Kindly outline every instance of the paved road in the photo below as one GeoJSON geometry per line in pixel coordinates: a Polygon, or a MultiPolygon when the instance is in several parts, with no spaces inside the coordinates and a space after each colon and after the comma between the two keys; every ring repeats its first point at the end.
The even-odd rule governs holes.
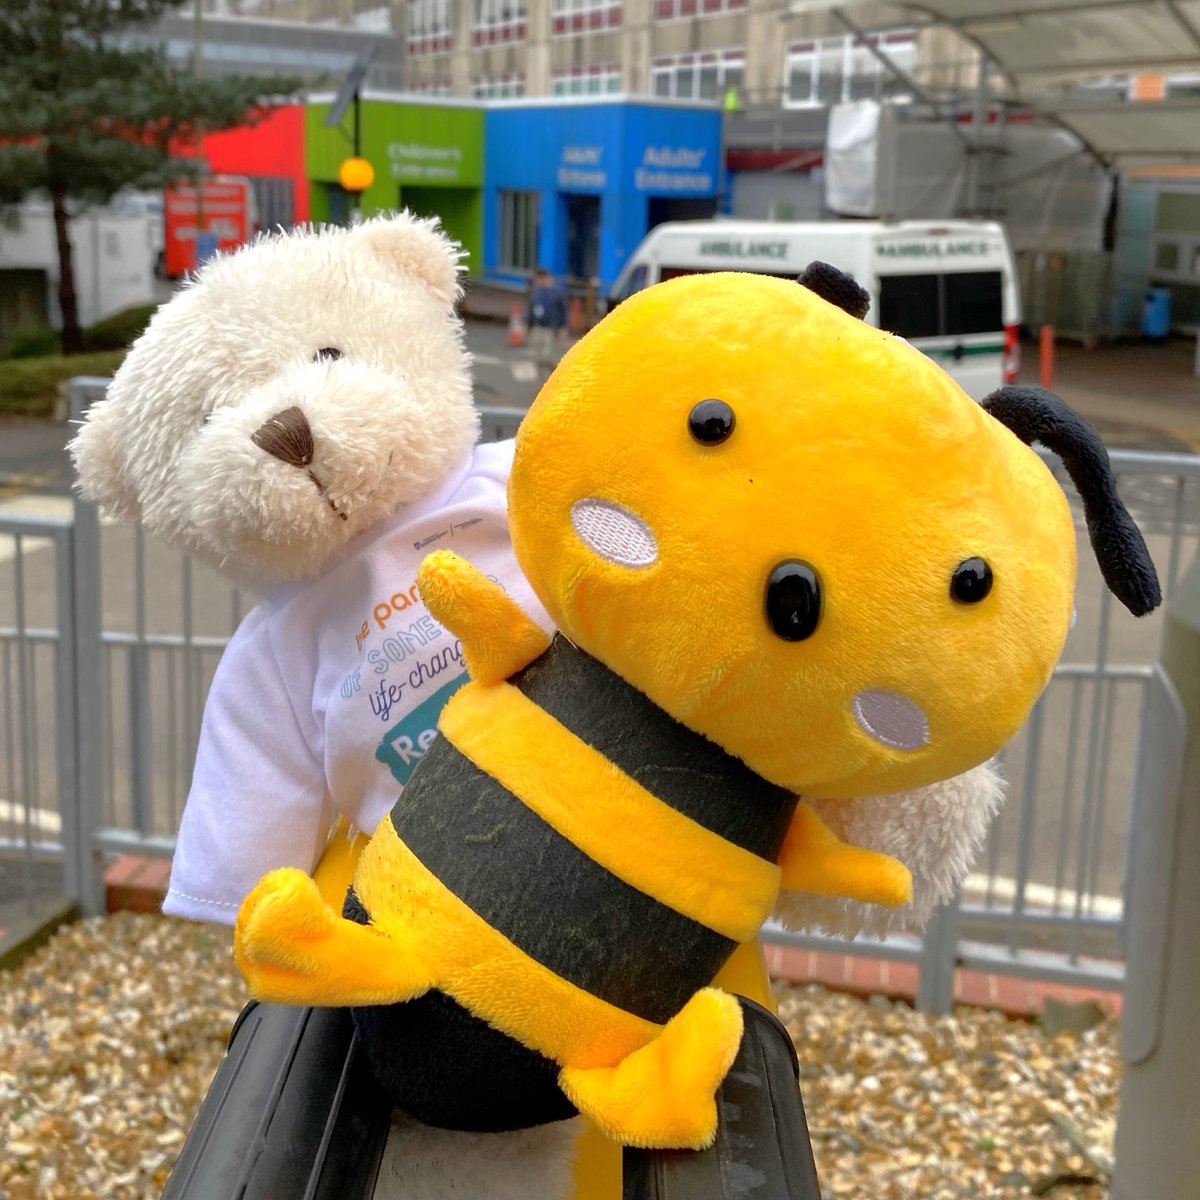
{"type": "MultiPolygon", "coordinates": [[[[1162,346],[1139,345],[1104,347],[1090,351],[1069,344],[1059,349],[1054,385],[1067,401],[1095,422],[1111,445],[1127,448],[1183,452],[1200,451],[1200,380],[1193,374],[1194,352],[1190,342],[1178,341],[1162,346]]],[[[71,433],[70,426],[0,418],[0,498],[30,491],[66,494],[69,489],[69,469],[64,447],[71,433]]],[[[467,344],[474,357],[477,403],[526,409],[540,386],[538,373],[529,350],[508,347],[506,325],[493,321],[468,321],[467,344]]],[[[1039,370],[1034,350],[1027,347],[1021,381],[1036,384],[1039,370]]]]}

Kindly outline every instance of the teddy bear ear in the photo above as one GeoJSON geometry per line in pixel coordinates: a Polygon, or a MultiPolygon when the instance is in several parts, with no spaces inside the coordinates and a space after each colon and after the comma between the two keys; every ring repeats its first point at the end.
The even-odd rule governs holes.
{"type": "Polygon", "coordinates": [[[370,220],[357,228],[352,235],[356,242],[366,247],[398,272],[418,278],[436,298],[446,305],[452,305],[460,295],[459,276],[461,269],[460,260],[466,252],[442,232],[435,218],[416,218],[406,211],[394,216],[370,220]]]}
{"type": "Polygon", "coordinates": [[[102,401],[88,410],[81,428],[68,447],[75,466],[78,490],[85,499],[97,504],[113,517],[125,520],[136,520],[140,514],[140,505],[136,496],[126,483],[122,466],[115,449],[115,409],[110,401],[102,401]]]}

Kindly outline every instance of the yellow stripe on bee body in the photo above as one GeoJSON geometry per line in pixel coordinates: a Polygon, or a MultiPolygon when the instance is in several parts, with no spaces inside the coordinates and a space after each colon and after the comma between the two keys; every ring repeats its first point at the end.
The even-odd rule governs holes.
{"type": "Polygon", "coordinates": [[[509,683],[489,685],[469,684],[454,695],[440,714],[439,729],[451,744],[601,867],[666,906],[737,943],[753,939],[776,901],[781,881],[780,867],[721,837],[652,794],[509,683]]]}
{"type": "Polygon", "coordinates": [[[564,980],[517,948],[444,886],[401,841],[389,816],[382,821],[361,856],[354,884],[355,892],[376,927],[395,938],[400,946],[412,946],[435,987],[496,1028],[563,1066],[612,1066],[654,1039],[663,1028],[610,1004],[564,980]]]}

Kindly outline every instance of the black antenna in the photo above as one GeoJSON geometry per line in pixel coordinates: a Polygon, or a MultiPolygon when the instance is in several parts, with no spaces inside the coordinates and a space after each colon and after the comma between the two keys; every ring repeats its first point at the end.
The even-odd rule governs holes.
{"type": "Polygon", "coordinates": [[[1028,445],[1038,441],[1062,460],[1082,499],[1090,540],[1107,587],[1136,616],[1146,615],[1161,604],[1161,592],[1157,575],[1143,538],[1119,496],[1107,451],[1093,427],[1052,393],[1042,388],[1008,386],[1000,388],[982,401],[982,407],[1028,445]]]}
{"type": "Polygon", "coordinates": [[[864,319],[870,307],[871,298],[869,293],[849,276],[830,264],[818,261],[810,264],[798,279],[799,283],[830,303],[842,309],[856,319],[864,319]]]}

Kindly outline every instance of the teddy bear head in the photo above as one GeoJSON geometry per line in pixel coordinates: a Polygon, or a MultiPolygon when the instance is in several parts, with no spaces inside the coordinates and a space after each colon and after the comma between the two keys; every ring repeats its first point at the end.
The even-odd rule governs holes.
{"type": "Polygon", "coordinates": [[[154,316],[71,444],[81,492],[116,517],[140,521],[150,533],[208,563],[237,583],[257,589],[316,574],[347,542],[430,490],[469,450],[479,436],[461,324],[456,314],[460,251],[431,222],[402,214],[344,228],[305,229],[269,236],[210,262],[154,316]]]}

